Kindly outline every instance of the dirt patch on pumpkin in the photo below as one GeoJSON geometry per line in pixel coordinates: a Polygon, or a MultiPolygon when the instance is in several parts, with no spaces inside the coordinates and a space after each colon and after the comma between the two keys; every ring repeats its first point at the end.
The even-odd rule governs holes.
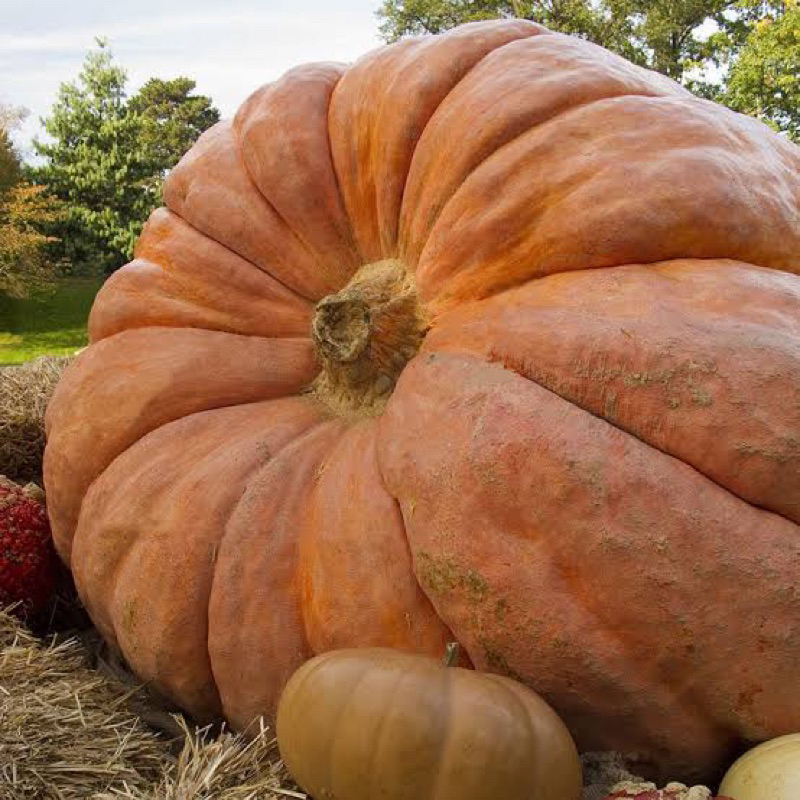
{"type": "Polygon", "coordinates": [[[462,569],[454,560],[443,557],[436,557],[424,551],[417,552],[418,564],[417,568],[419,581],[423,587],[436,595],[440,595],[457,590],[463,590],[472,602],[479,603],[485,600],[490,588],[488,582],[480,573],[473,569],[462,569]]]}

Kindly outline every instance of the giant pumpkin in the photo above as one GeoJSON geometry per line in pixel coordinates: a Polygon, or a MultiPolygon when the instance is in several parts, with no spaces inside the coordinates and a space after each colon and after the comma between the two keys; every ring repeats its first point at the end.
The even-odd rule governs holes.
{"type": "Polygon", "coordinates": [[[289,674],[312,655],[342,647],[387,646],[436,656],[456,638],[475,668],[514,677],[539,693],[564,717],[582,749],[634,750],[687,781],[717,770],[740,741],[769,738],[800,728],[800,149],[755,121],[694,97],[676,84],[590,44],[523,21],[495,21],[379,48],[348,67],[323,62],[297,68],[251,95],[232,119],[205,132],[165,181],[165,204],[148,221],[131,262],[107,280],[90,314],[90,345],[66,372],[49,409],[45,477],[55,541],[98,628],[140,675],[200,719],[224,716],[239,729],[273,711],[289,674]]]}

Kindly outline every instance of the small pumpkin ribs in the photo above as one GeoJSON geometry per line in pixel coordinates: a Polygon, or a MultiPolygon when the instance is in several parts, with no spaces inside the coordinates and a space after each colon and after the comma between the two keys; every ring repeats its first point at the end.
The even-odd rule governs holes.
{"type": "Polygon", "coordinates": [[[439,800],[492,800],[503,797],[531,800],[580,800],[582,772],[577,750],[568,730],[553,710],[532,690],[508,678],[453,666],[459,648],[449,645],[444,661],[383,648],[334,650],[310,660],[294,673],[281,696],[276,723],[278,744],[286,766],[300,785],[314,797],[347,800],[404,800],[435,797],[439,800]]]}

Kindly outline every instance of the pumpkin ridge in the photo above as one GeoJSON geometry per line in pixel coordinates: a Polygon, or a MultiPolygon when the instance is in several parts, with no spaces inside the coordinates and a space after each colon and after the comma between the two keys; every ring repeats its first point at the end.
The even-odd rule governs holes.
{"type": "Polygon", "coordinates": [[[558,117],[558,124],[532,127],[504,148],[505,158],[495,153],[462,181],[431,229],[415,267],[421,299],[431,304],[433,316],[529,278],[558,273],[687,258],[729,259],[793,274],[800,269],[794,251],[800,242],[792,205],[797,158],[793,143],[764,136],[763,124],[697,99],[680,96],[627,94],[587,104],[558,117]],[[637,115],[647,120],[648,137],[639,133],[633,121],[637,115]],[[625,154],[625,160],[603,160],[608,148],[625,154]],[[656,165],[649,156],[656,145],[663,158],[656,165]],[[677,184],[669,194],[661,186],[666,179],[677,184]],[[628,192],[619,192],[617,185],[624,180],[628,192]],[[565,213],[574,218],[574,224],[564,224],[565,213]],[[715,208],[727,208],[727,215],[713,213],[715,208]],[[541,181],[530,181],[530,174],[541,175],[541,181]],[[693,185],[691,174],[704,176],[693,185]],[[683,205],[669,198],[686,198],[683,205]]]}
{"type": "Polygon", "coordinates": [[[660,453],[669,458],[673,459],[694,472],[734,498],[756,510],[777,517],[798,528],[798,533],[800,537],[800,526],[793,520],[778,512],[763,507],[744,498],[732,489],[720,483],[693,464],[688,463],[672,453],[642,438],[632,431],[617,424],[609,418],[595,412],[581,404],[574,399],[561,394],[557,390],[526,374],[523,370],[523,366],[510,363],[498,354],[491,352],[483,360],[478,353],[466,352],[462,354],[472,356],[486,364],[495,365],[534,384],[558,397],[565,402],[607,424],[621,433],[629,436],[651,449],[660,453]]]}
{"type": "Polygon", "coordinates": [[[428,122],[443,97],[471,66],[502,41],[545,30],[530,21],[506,19],[477,22],[438,37],[426,36],[407,38],[368,53],[353,64],[336,87],[331,106],[329,125],[336,169],[362,263],[370,263],[398,254],[399,215],[409,169],[421,130],[428,122]]]}
{"type": "MultiPolygon", "coordinates": [[[[398,205],[398,220],[395,250],[400,250],[400,227],[404,214],[405,199],[407,187],[418,145],[422,140],[426,131],[440,109],[451,95],[468,77],[477,68],[488,58],[497,52],[509,46],[521,41],[534,38],[541,35],[554,35],[552,31],[543,27],[538,30],[532,30],[528,33],[499,45],[486,53],[466,70],[462,76],[452,85],[438,103],[426,120],[418,136],[415,146],[410,155],[405,172],[405,178],[398,205]]],[[[376,217],[380,219],[380,208],[376,205],[376,217]]],[[[453,31],[444,33],[444,37],[451,35],[453,31]]]]}
{"type": "MultiPolygon", "coordinates": [[[[305,669],[302,684],[298,684],[296,677],[293,683],[289,684],[282,694],[281,703],[284,708],[289,701],[295,697],[297,693],[303,691],[303,686],[308,682],[314,679],[320,667],[325,669],[329,661],[336,655],[336,651],[329,651],[315,656],[312,665],[308,662],[304,665],[305,669]]],[[[282,728],[284,721],[280,713],[276,713],[274,723],[274,728],[276,736],[281,736],[282,739],[285,738],[282,728]]],[[[328,778],[327,784],[330,785],[330,751],[328,751],[329,758],[326,771],[328,778]]],[[[292,768],[293,764],[287,762],[287,768],[292,768]]]]}
{"type": "MultiPolygon", "coordinates": [[[[451,740],[455,737],[453,713],[447,713],[445,717],[445,722],[441,735],[436,739],[440,749],[435,760],[439,767],[434,778],[433,785],[429,787],[430,793],[422,796],[429,797],[433,800],[440,800],[440,794],[444,795],[443,800],[448,800],[448,787],[445,782],[448,776],[445,768],[448,750],[452,747],[451,740]]],[[[454,682],[455,674],[451,675],[449,671],[457,669],[457,667],[448,667],[442,670],[432,671],[433,676],[440,676],[442,691],[448,697],[443,707],[447,708],[452,707],[455,691],[454,682]]]]}
{"type": "Polygon", "coordinates": [[[194,327],[237,334],[280,338],[284,330],[300,337],[306,331],[311,309],[309,301],[225,245],[209,238],[167,208],[161,207],[151,214],[138,240],[133,260],[109,277],[95,299],[88,320],[89,340],[93,343],[125,330],[146,327],[194,327]],[[231,311],[243,300],[248,304],[240,316],[231,311]]]}
{"type": "MultiPolygon", "coordinates": [[[[231,134],[237,159],[249,183],[252,187],[270,208],[277,218],[305,252],[314,265],[319,267],[319,263],[313,251],[308,244],[289,224],[286,219],[270,200],[262,193],[249,171],[241,150],[241,145],[235,125],[231,123],[231,134]]],[[[293,288],[287,285],[284,280],[277,276],[269,269],[261,267],[257,264],[253,264],[274,279],[288,290],[293,292],[302,298],[313,303],[317,298],[310,293],[303,291],[299,288],[293,288]]]]}
{"type": "MultiPolygon", "coordinates": [[[[709,703],[703,703],[691,683],[685,684],[679,673],[673,670],[674,677],[670,677],[669,665],[650,658],[650,654],[640,654],[620,627],[616,627],[588,602],[588,593],[581,591],[585,586],[577,574],[554,563],[555,568],[565,588],[563,595],[580,616],[584,618],[595,634],[616,645],[616,658],[624,664],[625,674],[634,678],[626,681],[625,689],[635,683],[641,684],[646,682],[652,692],[668,698],[664,705],[671,708],[675,718],[681,718],[690,729],[703,728],[708,736],[718,743],[736,741],[738,732],[734,728],[720,721],[709,703]]],[[[658,723],[654,721],[652,727],[648,726],[646,733],[650,744],[659,742],[658,723]]],[[[564,717],[568,720],[570,716],[569,711],[564,709],[564,717]]],[[[650,769],[657,768],[658,764],[649,764],[650,769]]],[[[560,707],[556,700],[555,707],[560,707]]]]}
{"type": "MultiPolygon", "coordinates": [[[[166,208],[199,233],[210,240],[227,248],[303,299],[314,302],[314,293],[300,285],[313,275],[316,258],[306,245],[287,224],[274,206],[262,193],[251,177],[240,151],[232,120],[223,120],[204,132],[168,175],[163,184],[163,201],[166,208]],[[272,231],[270,239],[283,237],[281,248],[274,248],[268,263],[266,253],[253,251],[253,242],[246,242],[238,248],[232,243],[240,244],[232,226],[220,226],[214,218],[196,218],[197,210],[187,208],[187,201],[198,195],[211,196],[224,185],[219,174],[220,168],[215,159],[224,149],[217,140],[226,137],[233,152],[233,162],[243,181],[239,189],[249,189],[262,207],[261,211],[271,217],[271,224],[277,222],[278,231],[272,231]],[[304,267],[294,262],[298,268],[295,274],[300,278],[295,286],[288,285],[285,278],[276,274],[274,263],[277,252],[292,250],[296,257],[304,254],[306,263],[304,267]],[[197,173],[202,165],[203,183],[197,173]]],[[[279,268],[284,276],[291,274],[286,260],[279,268]]],[[[231,171],[232,165],[228,164],[226,170],[231,171]]]]}
{"type": "MultiPolygon", "coordinates": [[[[307,514],[303,503],[314,489],[309,480],[348,428],[342,421],[323,415],[278,451],[277,455],[251,474],[220,537],[208,604],[209,622],[208,648],[215,680],[220,687],[223,710],[227,718],[242,728],[257,715],[271,716],[277,706],[277,697],[288,675],[283,670],[292,671],[313,655],[301,606],[301,593],[299,588],[284,605],[283,623],[290,617],[290,627],[279,634],[271,630],[270,653],[279,652],[284,662],[259,665],[259,692],[248,693],[244,698],[241,689],[241,672],[253,672],[253,659],[230,650],[257,637],[263,638],[263,630],[254,632],[245,625],[231,627],[229,623],[232,607],[241,620],[253,621],[255,609],[240,585],[233,590],[225,584],[235,572],[248,586],[253,573],[247,569],[258,559],[251,554],[256,536],[250,536],[250,559],[246,557],[240,545],[249,541],[243,537],[241,517],[248,518],[248,510],[266,504],[269,514],[267,521],[259,520],[261,543],[265,540],[278,547],[278,555],[286,558],[278,565],[290,574],[292,585],[296,586],[301,574],[299,530],[289,531],[286,520],[287,514],[299,524],[307,514]],[[274,476],[283,474],[283,493],[269,491],[274,476]],[[301,505],[291,504],[300,497],[301,505]],[[305,486],[298,496],[297,488],[305,486]]],[[[311,406],[324,411],[322,407],[312,401],[311,406]]]]}
{"type": "Polygon", "coordinates": [[[529,732],[532,736],[533,730],[530,722],[530,718],[526,706],[519,697],[518,694],[510,689],[504,680],[497,679],[504,677],[491,672],[484,672],[483,675],[501,689],[502,693],[508,697],[510,701],[520,712],[520,716],[524,721],[529,732]]]}
{"type": "MultiPolygon", "coordinates": [[[[104,607],[110,609],[109,622],[114,632],[113,638],[126,657],[130,659],[130,654],[119,645],[118,630],[125,620],[124,602],[119,592],[130,589],[129,582],[123,584],[121,577],[132,562],[136,562],[140,553],[150,544],[148,540],[136,535],[128,538],[127,547],[114,564],[114,568],[104,576],[104,585],[113,587],[110,599],[103,599],[104,607]]],[[[208,563],[206,598],[200,604],[205,621],[205,645],[197,649],[206,654],[206,672],[216,696],[216,710],[214,714],[220,714],[222,710],[221,695],[212,669],[208,645],[209,622],[208,617],[209,601],[215,568],[213,560],[208,563]]],[[[241,498],[233,493],[226,505],[218,507],[217,511],[225,522],[220,528],[214,552],[219,550],[227,524],[241,498]]],[[[222,461],[230,445],[229,441],[221,441],[217,446],[203,454],[193,463],[204,464],[206,470],[213,461],[222,461]]],[[[260,459],[253,459],[253,463],[246,469],[243,479],[245,487],[255,471],[264,466],[260,459]]],[[[130,478],[136,482],[136,477],[153,469],[153,460],[140,461],[139,469],[130,478]]],[[[184,695],[182,687],[167,686],[159,689],[171,698],[184,695]]],[[[240,434],[238,438],[238,446],[247,450],[252,448],[249,435],[240,434]]],[[[289,440],[273,448],[275,453],[279,452],[293,440],[289,440]]],[[[173,537],[172,553],[180,544],[179,540],[173,537]]],[[[277,401],[264,401],[253,405],[269,405],[277,401]]],[[[213,414],[216,409],[188,416],[195,417],[199,414],[213,414]]],[[[174,422],[180,423],[190,417],[184,417],[174,422]]],[[[179,562],[179,557],[175,555],[175,560],[179,562]]],[[[202,715],[196,708],[195,713],[202,715]]],[[[139,442],[144,442],[145,436],[139,442]]],[[[315,422],[312,427],[319,423],[315,422]]]]}
{"type": "MultiPolygon", "coordinates": [[[[205,602],[201,604],[206,620],[206,653],[209,672],[219,697],[220,708],[223,708],[222,696],[214,669],[209,640],[211,636],[210,611],[210,603],[214,588],[216,570],[213,566],[205,602]]],[[[264,463],[255,463],[243,478],[239,495],[232,502],[225,515],[225,521],[221,526],[221,534],[218,540],[216,548],[217,552],[222,548],[229,526],[230,521],[247,491],[248,487],[256,472],[260,472],[264,468],[264,463]]],[[[295,438],[282,443],[277,447],[272,447],[270,451],[270,460],[286,448],[296,444],[326,423],[323,418],[314,422],[295,438]]]]}
{"type": "MultiPolygon", "coordinates": [[[[312,244],[298,231],[294,227],[261,190],[252,173],[244,154],[244,150],[241,114],[246,106],[244,105],[237,112],[233,119],[232,130],[237,154],[244,170],[256,190],[273,209],[277,215],[313,258],[317,248],[312,244]]],[[[351,220],[346,210],[338,173],[334,167],[333,155],[330,137],[330,129],[326,124],[325,129],[325,138],[331,171],[342,218],[347,225],[346,236],[346,243],[356,257],[360,256],[351,220]]],[[[328,117],[332,98],[337,86],[347,71],[345,67],[336,80],[328,96],[325,112],[328,117]]],[[[312,302],[319,301],[319,297],[312,297],[303,295],[298,292],[301,297],[312,302]]],[[[318,268],[324,269],[324,264],[315,258],[318,268]]],[[[256,90],[251,97],[256,95],[261,90],[256,90]]],[[[318,64],[325,64],[331,62],[318,62],[318,64]]],[[[290,291],[294,290],[287,286],[290,291]]]]}
{"type": "MultiPolygon", "coordinates": [[[[120,443],[111,452],[111,456],[100,461],[90,482],[71,493],[72,498],[81,496],[77,507],[67,515],[51,512],[54,535],[65,558],[69,563],[69,553],[85,498],[94,482],[106,472],[114,462],[140,440],[164,427],[200,413],[228,408],[259,405],[264,402],[297,398],[295,393],[305,385],[305,379],[289,386],[289,393],[281,396],[245,399],[240,402],[212,403],[204,408],[198,408],[187,412],[186,406],[179,407],[163,419],[142,431],[130,426],[126,436],[120,438],[120,443]]],[[[81,356],[70,369],[60,383],[54,398],[59,402],[50,406],[54,411],[48,410],[47,418],[52,426],[55,412],[62,402],[68,403],[75,393],[80,396],[85,385],[83,380],[71,380],[76,374],[83,378],[87,377],[87,371],[80,372],[81,356]]],[[[101,340],[98,344],[107,354],[109,347],[113,350],[122,344],[149,336],[150,328],[130,328],[101,340]]],[[[248,340],[265,345],[270,341],[265,338],[219,331],[196,329],[199,334],[209,334],[215,338],[232,337],[239,342],[248,340]]],[[[163,396],[150,396],[149,402],[137,409],[137,417],[141,418],[153,406],[164,409],[163,396]]],[[[168,328],[169,335],[181,336],[183,330],[193,333],[195,329],[168,328]]],[[[52,468],[50,456],[45,458],[45,473],[49,474],[52,468]]],[[[274,340],[278,342],[302,342],[307,340],[298,338],[274,340]]],[[[101,448],[92,447],[91,438],[85,443],[99,453],[101,448]]]]}
{"type": "MultiPolygon", "coordinates": [[[[547,117],[538,118],[533,108],[517,119],[513,128],[505,131],[501,141],[475,161],[473,165],[463,173],[459,172],[459,181],[454,185],[452,194],[445,200],[440,199],[434,215],[429,215],[428,232],[432,231],[436,221],[461,184],[488,159],[526,133],[559,118],[573,110],[604,100],[622,96],[678,96],[692,98],[691,94],[670,79],[645,70],[586,41],[545,30],[549,36],[543,38],[535,34],[513,40],[489,52],[473,69],[478,68],[488,59],[500,59],[507,48],[535,47],[539,45],[546,47],[554,42],[564,42],[566,51],[571,47],[577,47],[579,51],[587,51],[593,55],[601,53],[605,60],[601,64],[601,69],[608,64],[618,67],[624,64],[629,73],[626,82],[612,72],[602,75],[601,92],[596,96],[580,100],[569,106],[553,109],[547,117]],[[631,85],[637,78],[641,89],[637,91],[631,85]],[[519,132],[515,134],[513,130],[518,128],[519,132]],[[532,113],[535,119],[530,119],[532,113]]],[[[415,210],[407,203],[401,207],[401,228],[406,228],[401,240],[408,241],[415,210]]],[[[439,105],[429,121],[433,123],[451,94],[456,91],[473,70],[469,71],[453,88],[439,105]]],[[[414,253],[408,253],[406,248],[400,248],[404,256],[415,262],[419,260],[424,246],[423,242],[415,244],[414,253]]],[[[479,84],[470,88],[475,92],[480,88],[479,84]]],[[[418,143],[423,143],[425,130],[418,143]]],[[[414,163],[409,164],[409,177],[414,163]]],[[[556,65],[553,70],[558,70],[561,65],[556,65]]]]}
{"type": "MultiPolygon", "coordinates": [[[[685,729],[696,746],[691,755],[699,763],[718,763],[747,730],[753,730],[755,723],[747,722],[735,729],[737,735],[721,740],[717,732],[727,730],[725,719],[737,720],[736,712],[731,713],[729,704],[713,713],[714,704],[719,704],[719,698],[710,694],[707,707],[695,700],[696,692],[687,692],[685,682],[669,677],[689,668],[696,677],[692,653],[679,656],[666,646],[659,663],[650,663],[653,656],[652,648],[645,650],[628,640],[625,627],[615,624],[616,611],[607,621],[603,616],[602,597],[593,598],[599,603],[597,608],[587,605],[591,598],[574,579],[582,572],[562,568],[562,563],[570,557],[568,550],[554,554],[552,543],[544,549],[553,567],[544,606],[565,605],[563,613],[571,628],[582,632],[580,642],[571,642],[572,647],[563,653],[568,657],[572,674],[582,674],[620,694],[618,699],[637,698],[643,685],[647,686],[648,698],[654,708],[668,709],[672,725],[685,729]],[[704,707],[713,712],[703,716],[704,707]]],[[[631,735],[625,731],[628,717],[624,705],[617,714],[606,708],[605,717],[619,721],[617,728],[605,731],[599,740],[597,730],[582,730],[582,706],[579,696],[576,703],[571,686],[564,694],[562,680],[555,679],[552,690],[547,688],[548,680],[543,674],[544,684],[535,686],[572,727],[583,749],[619,749],[631,735]]],[[[648,754],[669,752],[671,746],[668,733],[663,732],[663,718],[656,716],[642,718],[634,713],[638,743],[648,754]]],[[[435,604],[440,615],[467,648],[482,647],[473,626],[463,614],[463,606],[448,604],[448,596],[442,595],[435,604]]],[[[488,364],[468,355],[446,353],[429,355],[455,360],[450,373],[460,375],[468,371],[459,366],[468,360],[482,365],[484,374],[488,364]]],[[[417,548],[424,547],[419,538],[427,536],[424,516],[419,523],[422,527],[415,534],[417,548]]],[[[514,379],[498,365],[490,365],[505,377],[501,383],[514,379]]],[[[476,374],[473,379],[476,389],[486,382],[476,374]]],[[[427,360],[423,357],[416,360],[417,372],[427,360]]],[[[465,569],[476,562],[467,561],[460,566],[465,569]]],[[[751,577],[758,570],[746,569],[745,573],[751,577]]],[[[693,769],[687,760],[680,768],[693,769]]],[[[546,642],[544,652],[553,648],[546,642]]],[[[684,758],[688,747],[683,744],[684,758]]],[[[547,659],[552,663],[552,651],[547,659]]],[[[738,568],[749,566],[742,562],[738,568]]],[[[629,630],[635,635],[635,626],[629,630]]]]}
{"type": "Polygon", "coordinates": [[[376,764],[380,765],[383,756],[382,747],[386,740],[387,733],[391,734],[392,730],[388,723],[391,716],[390,710],[396,698],[398,688],[406,678],[406,674],[398,671],[390,691],[387,691],[388,702],[387,707],[381,715],[377,729],[374,733],[374,745],[370,751],[368,764],[366,771],[370,775],[369,790],[369,796],[373,796],[373,783],[381,778],[380,770],[375,768],[376,764]]]}
{"type": "MultiPolygon", "coordinates": [[[[342,702],[335,716],[332,721],[331,730],[338,731],[340,722],[345,716],[352,699],[358,688],[369,676],[368,672],[364,671],[349,688],[348,694],[342,702]]],[[[333,738],[334,745],[327,749],[327,765],[328,785],[332,791],[334,780],[333,765],[336,760],[336,744],[337,738],[334,734],[333,738]]],[[[338,741],[342,741],[342,737],[338,737],[338,741]]],[[[337,800],[334,795],[333,800],[337,800]]],[[[337,651],[330,651],[334,653],[337,651]]]]}
{"type": "Polygon", "coordinates": [[[299,544],[301,569],[299,583],[304,621],[312,651],[318,653],[354,645],[353,631],[358,631],[358,642],[437,654],[452,636],[441,621],[414,577],[406,530],[398,504],[385,488],[377,460],[376,445],[377,419],[371,418],[350,423],[315,475],[315,485],[309,496],[299,544]],[[340,592],[343,585],[359,587],[355,592],[340,592]]]}
{"type": "Polygon", "coordinates": [[[793,275],[737,262],[680,260],[651,265],[639,265],[555,274],[444,314],[426,339],[425,351],[469,352],[512,364],[515,370],[581,406],[684,462],[754,506],[800,523],[797,490],[790,480],[800,456],[795,431],[800,421],[800,408],[776,400],[791,384],[790,378],[800,367],[796,345],[800,342],[800,294],[793,275]],[[761,412],[753,402],[754,392],[770,390],[761,412]],[[764,348],[773,348],[772,369],[763,363],[764,348]],[[692,322],[699,308],[710,312],[705,321],[692,322]],[[714,414],[720,414],[724,433],[714,430],[714,414]],[[632,307],[640,308],[629,326],[626,315],[632,307]],[[515,339],[506,341],[503,330],[516,330],[515,339]],[[686,436],[697,424],[697,438],[686,436]]]}
{"type": "MultiPolygon", "coordinates": [[[[435,214],[431,216],[429,231],[426,243],[421,249],[417,264],[423,260],[427,241],[450,202],[456,197],[473,174],[496,156],[512,146],[532,131],[537,130],[552,123],[559,124],[563,118],[574,112],[579,112],[595,103],[627,97],[649,97],[656,98],[665,96],[650,92],[626,92],[612,93],[604,96],[583,101],[567,108],[561,109],[551,116],[532,127],[528,127],[504,142],[474,165],[449,197],[440,204],[435,214]]],[[[520,284],[514,283],[498,287],[498,293],[520,284]]],[[[530,278],[521,278],[520,283],[546,276],[542,275],[537,275],[530,278]]]]}
{"type": "MultiPolygon", "coordinates": [[[[738,738],[731,734],[732,729],[717,721],[705,705],[694,700],[695,694],[683,692],[679,683],[666,677],[657,669],[647,667],[647,663],[631,649],[626,638],[621,631],[608,624],[594,608],[590,607],[583,592],[570,590],[575,586],[582,588],[578,582],[574,581],[567,570],[562,570],[554,563],[553,567],[562,581],[561,598],[585,621],[582,627],[607,644],[602,649],[602,653],[614,652],[616,666],[628,676],[655,678],[655,683],[649,684],[649,691],[669,698],[669,702],[660,701],[675,708],[675,718],[679,716],[678,709],[683,711],[682,718],[703,727],[708,731],[713,728],[715,737],[719,742],[721,733],[728,734],[727,740],[738,738]]],[[[570,709],[564,706],[555,698],[543,693],[545,700],[552,705],[568,724],[573,716],[570,709]]],[[[454,632],[457,628],[448,617],[446,610],[441,608],[430,598],[444,623],[454,632]]],[[[648,742],[658,741],[658,723],[654,721],[653,726],[656,730],[647,729],[648,742]]],[[[524,683],[522,676],[504,675],[500,673],[481,672],[488,677],[509,677],[524,683]]],[[[461,648],[468,654],[471,660],[475,660],[467,645],[462,644],[461,648]]],[[[625,684],[626,692],[634,681],[628,680],[625,684]]],[[[428,596],[424,586],[417,577],[423,592],[428,596]]],[[[588,749],[593,749],[594,745],[590,744],[588,749]]]]}

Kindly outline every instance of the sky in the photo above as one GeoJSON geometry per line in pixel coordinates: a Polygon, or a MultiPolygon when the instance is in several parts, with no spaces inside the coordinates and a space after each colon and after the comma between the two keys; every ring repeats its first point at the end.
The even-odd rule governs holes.
{"type": "Polygon", "coordinates": [[[170,78],[185,75],[197,81],[197,92],[210,96],[224,117],[231,116],[242,101],[262,84],[277,78],[291,67],[311,61],[335,60],[349,62],[381,44],[375,12],[381,0],[171,0],[7,0],[0,0],[0,103],[26,107],[31,113],[14,139],[28,158],[31,137],[41,133],[39,118],[47,115],[56,98],[60,83],[76,79],[87,51],[95,47],[95,37],[107,37],[116,62],[127,70],[131,94],[150,77],[170,78]]]}

